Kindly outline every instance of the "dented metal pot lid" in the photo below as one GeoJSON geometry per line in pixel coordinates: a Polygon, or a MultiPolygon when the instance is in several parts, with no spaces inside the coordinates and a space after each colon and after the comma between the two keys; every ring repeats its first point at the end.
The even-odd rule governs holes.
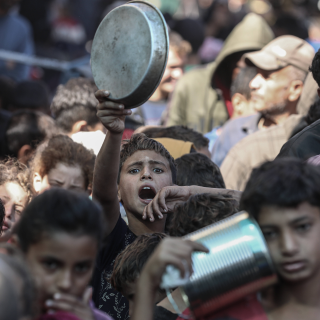
{"type": "Polygon", "coordinates": [[[164,73],[168,57],[169,47],[169,38],[166,23],[161,13],[156,7],[145,1],[132,1],[124,5],[118,7],[113,10],[103,19],[96,32],[93,42],[91,54],[91,65],[93,77],[97,87],[101,90],[108,90],[110,93],[109,99],[116,102],[124,104],[126,108],[134,108],[139,106],[146,102],[154,92],[159,84],[164,73]]]}

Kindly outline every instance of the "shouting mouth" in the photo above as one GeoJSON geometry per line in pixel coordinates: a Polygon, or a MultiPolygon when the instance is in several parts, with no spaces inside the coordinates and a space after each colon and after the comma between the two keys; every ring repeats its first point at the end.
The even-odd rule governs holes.
{"type": "Polygon", "coordinates": [[[151,186],[144,186],[139,189],[139,197],[141,202],[145,204],[149,204],[152,200],[155,197],[156,193],[155,189],[151,186]]]}

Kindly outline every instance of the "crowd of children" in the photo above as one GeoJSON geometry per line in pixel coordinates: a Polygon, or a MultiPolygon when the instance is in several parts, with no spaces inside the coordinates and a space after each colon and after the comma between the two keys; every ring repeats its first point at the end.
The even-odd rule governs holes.
{"type": "MultiPolygon", "coordinates": [[[[197,242],[186,240],[184,236],[225,219],[242,210],[246,211],[257,221],[264,235],[279,281],[275,286],[257,293],[249,307],[244,303],[242,307],[243,315],[233,304],[204,319],[268,320],[320,319],[320,200],[319,133],[319,102],[312,104],[307,117],[293,113],[293,117],[301,124],[300,130],[283,148],[276,160],[260,162],[250,173],[249,178],[242,176],[245,185],[243,192],[226,188],[224,172],[210,158],[211,140],[187,126],[142,126],[128,139],[124,139],[127,117],[133,113],[123,105],[109,100],[109,91],[97,90],[92,80],[76,78],[59,87],[51,107],[56,120],[38,111],[18,111],[10,118],[5,135],[6,146],[1,149],[6,157],[0,164],[0,320],[152,320],[195,319],[179,288],[173,288],[171,292],[175,307],[159,284],[168,265],[176,266],[182,276],[192,269],[192,255],[196,250],[209,255],[209,249],[197,242]],[[98,142],[90,149],[90,141],[96,138],[98,142]]],[[[279,95],[284,89],[274,84],[279,77],[285,82],[284,77],[250,66],[242,69],[231,87],[235,108],[240,115],[244,115],[242,109],[251,110],[249,83],[262,76],[279,95]]],[[[303,87],[301,78],[285,88],[290,91],[287,98],[295,109],[303,87]]],[[[314,57],[311,70],[320,88],[320,50],[314,57]]],[[[275,120],[270,110],[259,115],[262,126],[255,124],[257,130],[270,130],[263,127],[266,122],[275,120]]],[[[306,70],[296,73],[290,64],[275,72],[286,70],[292,77],[306,75],[306,70]]],[[[285,106],[280,104],[272,112],[282,112],[285,106]]],[[[305,47],[306,43],[302,41],[297,50],[305,47]]],[[[279,45],[276,54],[283,54],[279,45]]],[[[296,38],[292,50],[296,53],[296,38]]]]}

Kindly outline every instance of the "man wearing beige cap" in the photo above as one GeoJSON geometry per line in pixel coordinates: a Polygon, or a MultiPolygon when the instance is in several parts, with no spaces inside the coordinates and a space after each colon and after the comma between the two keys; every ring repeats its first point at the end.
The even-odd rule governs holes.
{"type": "Polygon", "coordinates": [[[252,99],[255,103],[255,107],[259,114],[251,118],[256,122],[251,125],[251,129],[255,124],[256,132],[244,138],[230,149],[221,166],[221,171],[226,183],[227,188],[231,188],[237,190],[243,190],[248,179],[252,169],[267,160],[273,160],[280,150],[282,145],[294,134],[296,129],[306,125],[302,115],[297,114],[297,105],[303,89],[303,84],[314,55],[314,49],[305,41],[293,36],[282,36],[272,41],[261,50],[256,52],[250,53],[244,55],[245,62],[249,65],[253,65],[257,67],[257,74],[250,83],[252,91],[252,99]]]}
{"type": "Polygon", "coordinates": [[[257,67],[258,74],[250,81],[251,95],[251,102],[258,113],[257,114],[228,121],[222,129],[222,132],[211,150],[213,162],[220,166],[231,148],[248,135],[273,125],[280,124],[292,114],[297,114],[297,104],[301,94],[308,69],[314,55],[314,50],[307,42],[299,38],[292,36],[281,36],[272,41],[259,51],[245,54],[243,58],[248,65],[253,65],[257,67]]]}

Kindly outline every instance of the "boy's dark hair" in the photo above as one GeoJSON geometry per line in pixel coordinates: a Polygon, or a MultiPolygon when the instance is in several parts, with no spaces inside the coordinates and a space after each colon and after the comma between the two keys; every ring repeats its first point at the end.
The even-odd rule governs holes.
{"type": "Polygon", "coordinates": [[[89,126],[94,126],[99,123],[99,119],[96,115],[97,100],[94,94],[98,89],[93,81],[93,80],[85,78],[72,78],[64,85],[59,85],[56,94],[53,99],[51,106],[52,113],[56,120],[58,126],[66,132],[71,132],[73,126],[77,121],[85,120],[89,126]]]}
{"type": "Polygon", "coordinates": [[[316,53],[312,61],[311,65],[309,69],[310,72],[312,72],[312,75],[314,79],[320,88],[320,48],[316,53]]]}
{"type": "Polygon", "coordinates": [[[144,133],[139,133],[132,136],[130,140],[125,141],[122,147],[120,154],[120,161],[118,179],[118,184],[120,181],[120,175],[124,162],[131,156],[138,151],[148,150],[153,151],[161,155],[168,160],[170,166],[172,177],[172,181],[175,185],[176,181],[176,169],[175,165],[174,160],[170,154],[163,145],[155,140],[148,138],[144,133]]]}
{"type": "Polygon", "coordinates": [[[113,288],[122,293],[126,284],[133,283],[139,276],[146,262],[162,239],[163,239],[167,236],[162,233],[155,233],[151,234],[147,234],[139,236],[135,241],[124,249],[117,257],[115,261],[113,271],[111,276],[109,280],[113,288]]]}
{"type": "Polygon", "coordinates": [[[31,201],[32,195],[31,186],[29,182],[29,172],[28,168],[17,160],[15,159],[9,159],[5,161],[0,161],[0,186],[3,185],[8,182],[14,182],[20,185],[21,187],[26,193],[28,195],[29,201],[31,201]]]}
{"type": "Polygon", "coordinates": [[[316,99],[318,100],[310,106],[308,113],[306,117],[306,121],[308,125],[309,125],[320,119],[320,99],[316,99]]]}
{"type": "Polygon", "coordinates": [[[13,92],[13,104],[12,108],[15,110],[22,109],[28,109],[41,111],[45,112],[49,111],[50,104],[49,91],[45,83],[41,81],[27,80],[21,82],[16,85],[13,92]]]}
{"type": "Polygon", "coordinates": [[[171,126],[169,127],[157,127],[147,128],[143,132],[147,137],[152,138],[170,138],[184,141],[188,141],[193,143],[196,149],[206,148],[209,144],[209,140],[200,133],[193,130],[184,126],[171,126]]]}
{"type": "Polygon", "coordinates": [[[177,170],[177,179],[176,184],[180,186],[185,186],[196,185],[205,187],[216,188],[225,188],[225,184],[219,168],[219,167],[210,160],[206,155],[199,153],[191,153],[182,156],[176,159],[175,163],[177,170]]]}
{"type": "Polygon", "coordinates": [[[251,90],[249,85],[250,81],[254,78],[257,73],[257,71],[255,67],[247,66],[241,69],[236,77],[232,82],[230,90],[231,97],[238,93],[242,95],[248,100],[251,98],[251,90]]]}
{"type": "Polygon", "coordinates": [[[103,234],[103,223],[101,211],[98,205],[94,202],[84,193],[83,194],[60,188],[52,188],[34,198],[30,204],[25,209],[19,221],[14,228],[14,233],[18,236],[20,248],[23,252],[27,252],[30,246],[37,243],[43,239],[43,237],[55,232],[65,232],[77,236],[87,235],[92,237],[97,240],[97,244],[99,247],[103,234]]]}
{"type": "Polygon", "coordinates": [[[216,195],[204,193],[205,194],[197,194],[192,196],[185,202],[175,207],[174,211],[170,216],[170,220],[167,225],[167,232],[170,236],[181,237],[219,221],[239,211],[238,208],[238,203],[232,196],[224,195],[216,195]]]}
{"type": "Polygon", "coordinates": [[[35,149],[38,144],[45,140],[50,138],[58,132],[54,120],[49,116],[37,111],[18,111],[13,114],[9,122],[6,132],[6,137],[7,151],[9,156],[13,157],[17,157],[18,153],[22,146],[28,145],[35,149]]]}
{"type": "Polygon", "coordinates": [[[17,248],[9,244],[2,245],[0,247],[0,260],[7,264],[9,268],[13,271],[15,278],[19,277],[22,283],[21,292],[21,296],[20,303],[22,303],[22,309],[18,311],[20,311],[22,318],[35,319],[38,311],[36,286],[35,285],[34,280],[26,266],[25,262],[21,253],[17,248]]]}
{"type": "Polygon", "coordinates": [[[300,160],[292,158],[277,159],[271,162],[269,161],[263,164],[259,167],[253,170],[241,198],[240,205],[241,210],[245,210],[250,214],[257,218],[262,208],[266,206],[291,207],[296,207],[303,202],[307,202],[311,205],[316,206],[320,208],[320,168],[303,162],[300,160]]]}
{"type": "Polygon", "coordinates": [[[58,135],[53,137],[48,141],[44,143],[37,148],[36,153],[32,162],[32,173],[37,172],[43,177],[48,174],[51,169],[55,168],[57,164],[61,162],[72,166],[77,165],[81,168],[85,182],[85,186],[86,190],[92,184],[94,165],[96,157],[93,152],[87,149],[81,144],[74,142],[70,137],[63,135],[58,135]]]}

